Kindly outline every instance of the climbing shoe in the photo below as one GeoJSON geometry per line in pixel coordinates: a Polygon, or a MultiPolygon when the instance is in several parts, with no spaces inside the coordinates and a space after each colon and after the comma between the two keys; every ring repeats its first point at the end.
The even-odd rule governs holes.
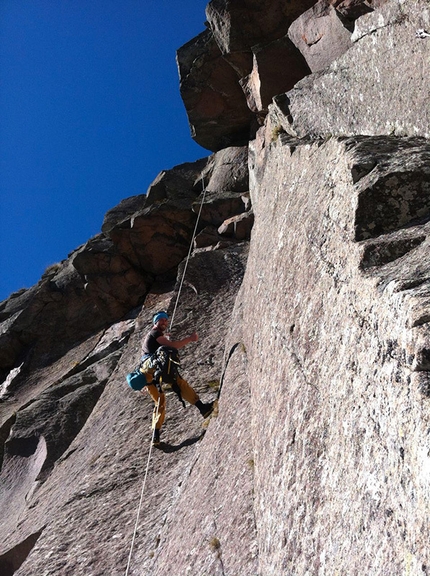
{"type": "Polygon", "coordinates": [[[197,401],[195,405],[199,410],[203,418],[206,418],[211,415],[214,409],[213,402],[209,403],[203,403],[199,400],[200,401],[197,401]]]}
{"type": "Polygon", "coordinates": [[[153,433],[153,435],[152,444],[155,446],[159,445],[161,443],[160,436],[160,431],[159,429],[155,429],[153,433]]]}

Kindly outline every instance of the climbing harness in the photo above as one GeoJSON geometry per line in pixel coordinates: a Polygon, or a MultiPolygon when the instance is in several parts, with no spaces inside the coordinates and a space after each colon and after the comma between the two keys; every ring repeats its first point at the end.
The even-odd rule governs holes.
{"type": "MultiPolygon", "coordinates": [[[[147,476],[148,476],[149,466],[151,457],[155,433],[155,424],[158,418],[158,414],[160,401],[160,397],[156,405],[153,420],[151,443],[144,477],[141,490],[140,499],[137,512],[136,520],[133,533],[125,576],[128,576],[130,567],[134,544],[136,537],[140,514],[142,506],[147,476]]],[[[186,260],[174,308],[171,318],[170,327],[172,327],[184,279],[190,257],[200,218],[202,209],[206,194],[206,189],[204,185],[204,180],[202,177],[202,198],[193,233],[190,244],[190,246],[186,260]]]]}

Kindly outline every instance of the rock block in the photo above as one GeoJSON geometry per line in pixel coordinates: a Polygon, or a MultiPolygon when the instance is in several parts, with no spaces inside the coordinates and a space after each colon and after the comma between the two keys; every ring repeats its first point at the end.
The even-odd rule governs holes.
{"type": "Polygon", "coordinates": [[[238,83],[237,75],[233,69],[224,59],[210,31],[206,31],[180,48],[177,52],[177,58],[180,80],[180,93],[186,109],[191,131],[192,138],[203,147],[213,151],[232,146],[244,146],[249,138],[252,115],[246,104],[244,95],[238,83]]]}
{"type": "Polygon", "coordinates": [[[326,68],[336,59],[347,51],[351,46],[351,32],[347,27],[346,22],[327,0],[321,0],[299,17],[290,27],[288,31],[289,37],[302,54],[312,72],[317,72],[326,68]]]}
{"type": "Polygon", "coordinates": [[[284,96],[274,97],[273,112],[288,133],[301,138],[311,136],[389,135],[430,137],[430,111],[428,91],[428,78],[426,72],[416,74],[417,70],[426,70],[430,55],[430,41],[416,37],[416,29],[429,28],[430,22],[427,2],[420,0],[400,4],[397,0],[385,4],[379,9],[358,19],[352,39],[356,41],[349,50],[332,63],[330,67],[302,80],[284,96]]]}
{"type": "Polygon", "coordinates": [[[289,90],[300,80],[312,72],[305,59],[289,38],[286,36],[269,44],[253,46],[253,69],[250,75],[241,79],[240,83],[246,96],[249,108],[254,112],[267,112],[268,105],[271,103],[273,96],[289,90]]]}

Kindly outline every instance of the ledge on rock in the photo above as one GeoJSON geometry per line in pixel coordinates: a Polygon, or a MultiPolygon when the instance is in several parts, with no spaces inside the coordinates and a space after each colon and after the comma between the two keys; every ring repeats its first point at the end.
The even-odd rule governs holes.
{"type": "Polygon", "coordinates": [[[358,194],[355,215],[355,240],[362,240],[377,236],[405,227],[420,220],[430,219],[430,146],[427,140],[422,138],[363,137],[345,140],[346,149],[351,149],[352,176],[357,173],[357,166],[374,167],[368,174],[362,176],[356,183],[358,194]]]}
{"type": "Polygon", "coordinates": [[[329,0],[330,4],[332,4],[337,10],[342,15],[346,18],[350,20],[355,20],[364,15],[378,8],[387,2],[387,0],[329,0]]]}
{"type": "Polygon", "coordinates": [[[251,232],[254,221],[254,215],[251,209],[251,211],[228,219],[224,221],[222,225],[218,229],[218,233],[222,236],[230,236],[234,237],[237,241],[249,240],[251,236],[251,232]]]}

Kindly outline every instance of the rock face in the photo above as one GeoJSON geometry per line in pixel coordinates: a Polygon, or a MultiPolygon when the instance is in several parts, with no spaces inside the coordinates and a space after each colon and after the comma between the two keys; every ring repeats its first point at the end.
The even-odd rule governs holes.
{"type": "MultiPolygon", "coordinates": [[[[427,573],[428,553],[421,535],[427,531],[428,485],[427,481],[429,405],[422,393],[427,377],[426,357],[428,289],[422,270],[428,269],[427,224],[401,217],[403,205],[397,205],[397,220],[382,230],[373,225],[380,210],[393,205],[393,183],[409,172],[408,163],[413,160],[415,143],[391,137],[341,140],[334,138],[309,144],[282,136],[262,153],[262,144],[267,141],[262,134],[254,146],[253,161],[258,187],[252,190],[255,218],[250,255],[241,295],[241,314],[254,329],[243,331],[248,361],[247,370],[254,406],[252,431],[255,439],[271,439],[255,445],[256,508],[261,574],[310,573],[386,574],[387,565],[392,573],[402,573],[406,553],[413,574],[427,573]],[[365,188],[371,195],[372,183],[364,176],[357,181],[356,168],[360,158],[370,168],[364,148],[372,149],[374,165],[384,164],[383,144],[392,150],[391,177],[380,179],[380,204],[363,213],[359,199],[365,188]],[[270,361],[270,396],[260,382],[266,380],[267,358],[278,359],[270,361]],[[272,495],[264,488],[277,480],[278,489],[272,495]],[[261,253],[270,253],[270,259],[261,260],[261,253]],[[276,290],[266,290],[276,279],[276,290]],[[357,229],[369,230],[369,234],[357,234],[357,229]],[[267,210],[269,196],[273,210],[267,210]]],[[[423,153],[428,145],[422,141],[423,153]]]]}
{"type": "Polygon", "coordinates": [[[348,29],[348,25],[337,10],[327,1],[320,1],[298,18],[289,28],[288,35],[304,57],[311,71],[316,72],[324,69],[351,47],[351,33],[348,29]]]}
{"type": "Polygon", "coordinates": [[[256,129],[261,125],[272,98],[278,94],[289,91],[301,79],[316,71],[323,70],[351,47],[351,33],[356,19],[385,4],[386,0],[321,0],[315,4],[314,0],[291,1],[273,0],[269,2],[258,0],[211,0],[206,9],[208,29],[178,50],[177,55],[181,93],[188,116],[192,137],[202,146],[214,152],[229,146],[241,146],[254,137],[256,129]]]}
{"type": "Polygon", "coordinates": [[[406,13],[403,2],[391,0],[380,9],[357,20],[352,38],[355,43],[349,51],[317,76],[310,76],[301,81],[285,96],[276,96],[274,107],[281,109],[286,121],[283,127],[293,135],[300,137],[311,135],[366,135],[393,134],[401,136],[423,136],[428,138],[430,114],[428,80],[426,67],[420,69],[421,63],[428,62],[430,55],[430,44],[426,38],[417,37],[417,29],[429,29],[430,19],[427,2],[408,3],[406,13]]]}
{"type": "Polygon", "coordinates": [[[0,575],[9,576],[48,574],[105,576],[178,574],[226,576],[430,574],[428,545],[430,493],[430,119],[428,115],[429,4],[423,0],[348,0],[312,3],[213,0],[208,7],[209,30],[182,51],[188,95],[212,106],[206,79],[221,81],[221,65],[245,92],[222,104],[212,126],[200,107],[195,129],[217,151],[209,157],[169,169],[156,176],[146,195],[128,198],[107,213],[101,232],[45,273],[37,285],[0,303],[0,516],[0,575]],[[150,449],[152,401],[127,387],[124,376],[138,364],[142,339],[155,309],[174,311],[173,337],[199,332],[199,341],[181,349],[181,372],[204,400],[218,399],[214,415],[204,422],[194,406],[183,408],[169,389],[162,447],[150,449]],[[293,32],[317,29],[328,17],[327,39],[340,22],[349,39],[339,54],[321,49],[327,63],[311,74],[311,46],[323,47],[323,38],[302,51],[309,65],[307,75],[285,93],[269,95],[290,78],[273,59],[292,43],[293,32]],[[248,103],[246,125],[254,137],[243,146],[232,113],[241,98],[248,103]]]}

